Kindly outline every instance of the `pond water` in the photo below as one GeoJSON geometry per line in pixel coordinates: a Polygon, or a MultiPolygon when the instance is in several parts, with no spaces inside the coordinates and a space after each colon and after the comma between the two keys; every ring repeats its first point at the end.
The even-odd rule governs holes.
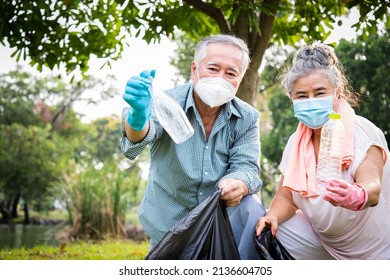
{"type": "Polygon", "coordinates": [[[0,225],[0,249],[7,248],[19,248],[23,247],[27,248],[31,248],[37,245],[44,244],[52,245],[54,246],[59,244],[55,237],[57,233],[65,227],[62,225],[0,225]]]}

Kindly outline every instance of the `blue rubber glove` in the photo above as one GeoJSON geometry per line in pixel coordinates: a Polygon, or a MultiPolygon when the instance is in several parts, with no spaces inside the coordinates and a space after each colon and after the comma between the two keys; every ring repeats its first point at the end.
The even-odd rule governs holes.
{"type": "Polygon", "coordinates": [[[153,79],[155,76],[155,70],[150,70],[152,71],[145,70],[138,76],[134,76],[130,78],[127,82],[123,96],[123,98],[130,106],[128,112],[127,121],[129,125],[137,131],[141,131],[145,126],[149,119],[151,115],[152,109],[152,102],[151,87],[153,79]]]}

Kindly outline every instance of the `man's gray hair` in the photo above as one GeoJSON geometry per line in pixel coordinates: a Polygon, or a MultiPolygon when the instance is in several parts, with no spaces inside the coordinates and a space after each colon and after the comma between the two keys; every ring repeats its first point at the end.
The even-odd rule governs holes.
{"type": "Polygon", "coordinates": [[[245,73],[249,65],[250,61],[249,50],[247,44],[241,39],[232,35],[221,34],[217,35],[210,36],[200,41],[197,45],[195,49],[194,59],[195,63],[199,64],[207,55],[207,49],[206,47],[210,44],[222,44],[232,46],[238,48],[242,53],[242,66],[243,74],[245,73]]]}

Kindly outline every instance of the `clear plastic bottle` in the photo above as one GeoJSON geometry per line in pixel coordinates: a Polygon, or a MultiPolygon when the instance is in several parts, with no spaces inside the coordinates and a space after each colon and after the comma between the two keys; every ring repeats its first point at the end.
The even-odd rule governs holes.
{"type": "Polygon", "coordinates": [[[164,93],[162,89],[153,81],[152,89],[153,107],[155,111],[157,117],[159,121],[166,131],[171,137],[175,143],[179,144],[187,140],[193,135],[194,131],[184,111],[180,105],[173,99],[164,93]]]}
{"type": "Polygon", "coordinates": [[[342,157],[344,149],[345,129],[341,120],[341,115],[334,113],[330,113],[328,122],[323,126],[321,133],[321,138],[318,162],[317,173],[317,185],[319,188],[321,194],[325,193],[325,189],[327,182],[333,179],[340,179],[341,175],[342,157]]]}

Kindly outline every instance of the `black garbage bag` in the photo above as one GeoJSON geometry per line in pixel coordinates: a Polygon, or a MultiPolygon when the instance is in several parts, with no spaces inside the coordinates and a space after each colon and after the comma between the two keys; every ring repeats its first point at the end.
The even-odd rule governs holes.
{"type": "Polygon", "coordinates": [[[176,224],[150,252],[145,259],[152,260],[236,260],[240,259],[236,243],[235,242],[229,219],[224,202],[219,199],[221,191],[217,190],[213,195],[201,203],[176,224]]]}
{"type": "Polygon", "coordinates": [[[265,227],[259,236],[255,236],[256,248],[260,255],[261,259],[266,260],[296,260],[286,249],[277,238],[272,235],[270,228],[265,227]]]}

